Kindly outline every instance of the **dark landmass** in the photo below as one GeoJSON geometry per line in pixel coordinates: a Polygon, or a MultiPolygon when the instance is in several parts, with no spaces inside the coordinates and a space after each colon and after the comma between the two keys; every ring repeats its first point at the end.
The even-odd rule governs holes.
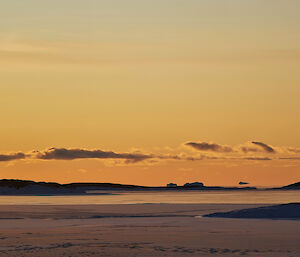
{"type": "Polygon", "coordinates": [[[280,188],[281,189],[286,189],[288,190],[293,189],[291,190],[296,189],[300,189],[300,182],[296,182],[298,183],[291,184],[280,188]]]}
{"type": "Polygon", "coordinates": [[[127,185],[107,183],[78,183],[62,184],[51,182],[38,182],[27,180],[4,179],[0,181],[0,195],[35,195],[48,194],[52,195],[79,194],[86,194],[87,191],[100,190],[135,190],[145,188],[141,186],[127,185]]]}
{"type": "Polygon", "coordinates": [[[80,195],[89,193],[90,194],[103,194],[107,191],[152,191],[156,190],[167,191],[180,191],[195,190],[200,191],[217,190],[221,191],[240,190],[283,190],[300,189],[300,182],[279,188],[259,189],[255,187],[231,187],[209,186],[205,186],[201,183],[187,183],[183,186],[179,186],[153,187],[145,186],[129,185],[109,183],[76,183],[62,184],[51,182],[38,182],[27,180],[4,179],[0,181],[0,195],[80,195]]]}
{"type": "Polygon", "coordinates": [[[193,186],[185,185],[187,186],[165,187],[148,187],[144,186],[128,185],[108,183],[78,183],[62,184],[51,182],[38,182],[27,180],[4,179],[0,181],[0,195],[80,195],[88,193],[91,194],[95,194],[106,193],[102,191],[107,191],[111,190],[116,191],[147,191],[160,190],[169,191],[192,190],[256,190],[256,187],[219,187],[193,186]]]}
{"type": "Polygon", "coordinates": [[[234,218],[257,219],[300,219],[300,203],[288,203],[290,204],[285,204],[270,206],[254,208],[247,209],[237,210],[226,212],[219,212],[205,215],[202,217],[206,217],[229,218],[234,218]]]}

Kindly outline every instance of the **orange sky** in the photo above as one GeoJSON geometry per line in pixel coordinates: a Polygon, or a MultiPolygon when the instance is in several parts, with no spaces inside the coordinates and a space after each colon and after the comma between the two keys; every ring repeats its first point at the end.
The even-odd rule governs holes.
{"type": "Polygon", "coordinates": [[[238,0],[226,1],[208,0],[202,1],[156,0],[149,2],[133,0],[93,1],[46,1],[29,0],[25,2],[13,0],[1,4],[0,13],[0,91],[1,95],[0,158],[0,177],[64,182],[83,181],[112,182],[148,185],[161,185],[171,181],[181,184],[188,181],[201,181],[209,185],[236,185],[241,179],[262,186],[281,185],[300,181],[300,138],[299,134],[300,86],[299,66],[300,62],[300,34],[299,1],[278,1],[238,0]],[[57,157],[45,160],[40,157],[51,147],[69,149],[82,149],[81,154],[74,159],[61,160],[57,157]],[[184,144],[188,142],[216,144],[218,149],[197,149],[184,144]],[[115,153],[114,158],[100,156],[85,158],[95,150],[115,153]],[[123,155],[129,153],[147,155],[146,159],[130,162],[123,155]],[[264,143],[275,151],[269,152],[251,141],[264,143]],[[246,153],[241,150],[243,146],[257,149],[246,153]],[[14,157],[17,152],[23,153],[25,158],[14,157]],[[232,148],[230,152],[222,151],[224,147],[232,148]]]}

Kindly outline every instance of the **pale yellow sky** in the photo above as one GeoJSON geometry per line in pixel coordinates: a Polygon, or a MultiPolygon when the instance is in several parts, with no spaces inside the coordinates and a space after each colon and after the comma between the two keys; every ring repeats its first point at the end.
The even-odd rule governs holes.
{"type": "MultiPolygon", "coordinates": [[[[21,151],[27,154],[33,150],[41,151],[51,147],[64,148],[98,149],[123,153],[138,149],[142,152],[154,154],[168,147],[177,153],[181,153],[180,146],[187,141],[200,142],[215,142],[222,145],[238,145],[250,141],[261,141],[276,147],[300,148],[300,138],[299,134],[300,86],[299,66],[300,62],[300,2],[296,0],[284,1],[251,0],[239,1],[195,0],[115,1],[63,1],[11,0],[0,4],[0,88],[1,100],[0,155],[21,151]]],[[[169,181],[202,180],[210,184],[234,185],[236,181],[249,178],[254,184],[270,185],[300,181],[298,160],[289,160],[273,160],[263,163],[227,160],[226,163],[212,160],[195,162],[166,160],[151,165],[144,163],[125,165],[108,164],[101,160],[48,161],[38,160],[20,160],[0,162],[0,177],[5,178],[23,178],[69,182],[88,180],[146,184],[163,184],[169,181]]]]}

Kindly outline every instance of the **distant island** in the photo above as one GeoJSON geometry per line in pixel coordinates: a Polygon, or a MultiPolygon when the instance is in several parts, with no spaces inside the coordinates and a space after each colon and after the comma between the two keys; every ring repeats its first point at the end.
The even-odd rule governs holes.
{"type": "MultiPolygon", "coordinates": [[[[29,180],[3,179],[0,182],[0,195],[72,195],[95,194],[99,194],[104,193],[102,191],[152,191],[156,190],[167,191],[180,191],[197,190],[199,191],[214,190],[266,190],[264,189],[258,189],[255,187],[231,187],[209,186],[205,186],[202,182],[185,183],[184,185],[180,186],[174,183],[170,183],[165,186],[157,187],[144,186],[132,185],[116,184],[112,183],[75,183],[63,184],[52,182],[37,182],[29,180]]],[[[273,189],[276,190],[287,190],[300,189],[300,182],[279,188],[268,188],[267,190],[273,189]]]]}

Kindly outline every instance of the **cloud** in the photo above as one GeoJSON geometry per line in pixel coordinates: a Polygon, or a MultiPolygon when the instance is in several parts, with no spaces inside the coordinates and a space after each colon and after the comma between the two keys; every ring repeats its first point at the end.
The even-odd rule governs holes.
{"type": "Polygon", "coordinates": [[[247,160],[253,160],[256,161],[254,160],[261,161],[269,161],[273,159],[266,157],[246,157],[242,159],[247,160]]]}
{"type": "Polygon", "coordinates": [[[298,148],[288,148],[288,151],[291,152],[296,153],[300,153],[300,149],[298,148]]]}
{"type": "Polygon", "coordinates": [[[283,160],[300,160],[300,157],[281,157],[278,159],[283,160]]]}
{"type": "Polygon", "coordinates": [[[131,163],[142,161],[146,159],[149,159],[154,157],[151,155],[142,154],[138,153],[116,153],[111,151],[93,150],[77,149],[55,148],[51,148],[43,152],[38,152],[36,156],[38,159],[49,160],[64,160],[85,159],[89,158],[104,159],[123,159],[127,161],[128,162],[133,162],[131,163]]]}
{"type": "Polygon", "coordinates": [[[234,150],[231,147],[219,145],[219,144],[203,142],[188,142],[184,144],[188,146],[189,146],[197,150],[201,151],[205,151],[222,152],[231,152],[234,150]]]}
{"type": "Polygon", "coordinates": [[[261,147],[263,150],[269,153],[275,153],[275,150],[270,146],[262,142],[255,142],[255,141],[251,143],[261,147]]]}
{"type": "Polygon", "coordinates": [[[26,155],[24,153],[18,152],[20,153],[10,154],[1,154],[0,157],[0,162],[10,161],[24,159],[26,158],[26,155]]]}
{"type": "Polygon", "coordinates": [[[251,152],[257,152],[262,151],[260,149],[253,147],[243,146],[240,148],[242,152],[246,153],[251,152]]]}
{"type": "Polygon", "coordinates": [[[41,151],[33,151],[26,153],[19,152],[15,153],[8,153],[0,154],[0,162],[5,162],[9,161],[26,159],[31,160],[64,160],[87,159],[102,159],[109,160],[116,165],[119,164],[123,165],[133,163],[137,163],[143,161],[142,164],[145,165],[162,161],[184,161],[219,160],[228,161],[233,160],[258,161],[281,160],[299,160],[300,156],[296,153],[300,153],[300,148],[288,147],[278,147],[274,148],[264,143],[255,141],[251,142],[247,142],[242,145],[232,145],[234,146],[223,145],[211,142],[187,142],[183,144],[198,151],[185,151],[181,148],[177,149],[169,148],[162,151],[156,149],[151,153],[135,151],[125,152],[105,151],[97,149],[71,148],[52,148],[41,151]],[[274,154],[271,159],[267,154],[267,157],[265,153],[270,153],[274,154]],[[247,154],[252,152],[254,154],[247,154]]]}

